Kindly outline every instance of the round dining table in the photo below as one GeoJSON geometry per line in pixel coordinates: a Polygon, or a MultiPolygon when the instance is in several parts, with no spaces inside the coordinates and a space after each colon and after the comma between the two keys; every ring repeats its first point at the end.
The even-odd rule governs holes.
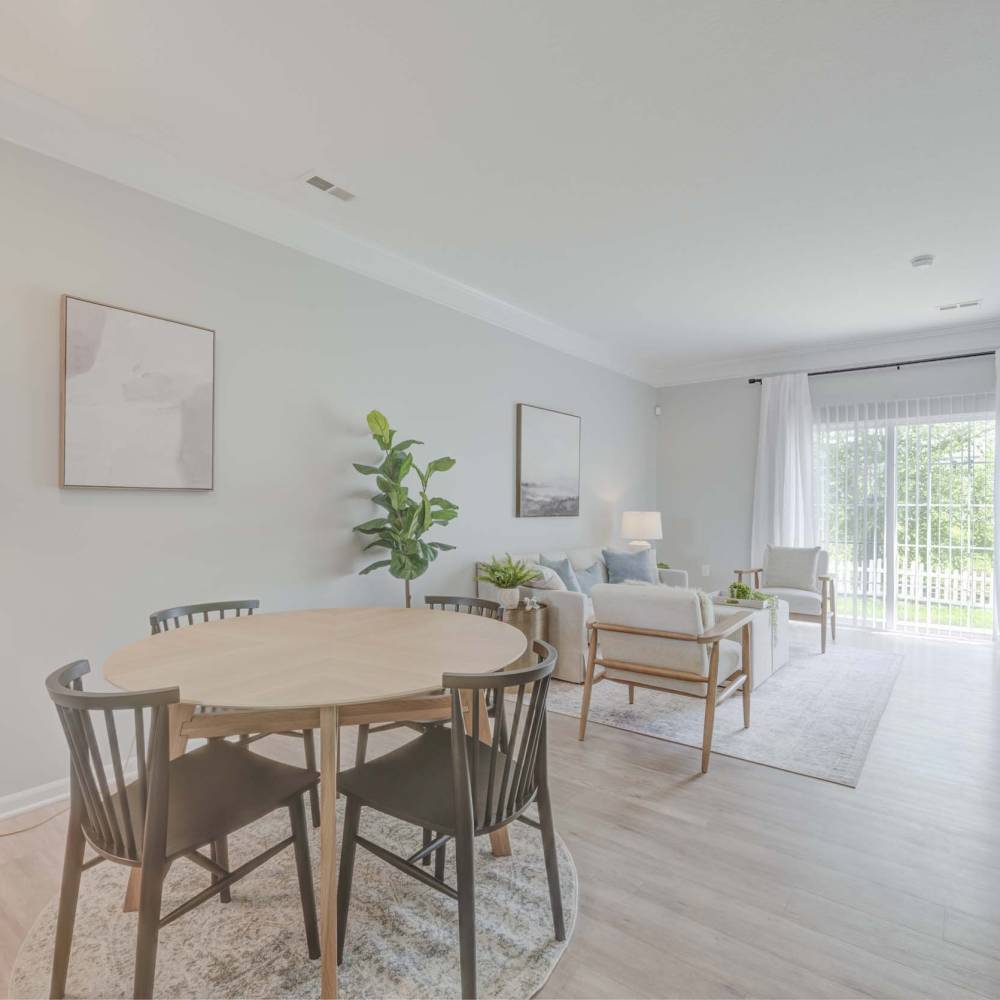
{"type": "Polygon", "coordinates": [[[324,609],[258,614],[201,623],[151,636],[115,651],[104,664],[104,676],[112,685],[130,692],[177,686],[181,703],[172,715],[173,736],[192,737],[319,729],[321,789],[320,863],[321,996],[337,996],[336,839],[336,790],[340,726],[375,721],[416,720],[441,717],[442,699],[428,699],[440,691],[444,672],[479,674],[502,670],[520,658],[527,647],[523,634],[511,625],[478,615],[420,609],[369,607],[324,609]],[[243,711],[194,715],[194,705],[243,711]]]}

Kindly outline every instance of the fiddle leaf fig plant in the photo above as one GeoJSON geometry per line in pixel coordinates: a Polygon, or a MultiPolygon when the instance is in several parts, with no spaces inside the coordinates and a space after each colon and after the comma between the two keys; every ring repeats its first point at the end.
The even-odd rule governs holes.
{"type": "Polygon", "coordinates": [[[416,465],[411,448],[424,442],[409,438],[394,444],[396,432],[382,413],[374,409],[367,416],[367,425],[383,456],[379,465],[354,463],[355,469],[364,476],[374,476],[378,491],[371,500],[386,513],[354,527],[354,531],[373,539],[364,546],[364,551],[383,549],[387,558],[378,559],[361,570],[361,576],[386,567],[392,576],[404,581],[405,605],[411,607],[410,581],[421,576],[440,552],[453,550],[455,546],[437,541],[425,541],[423,536],[434,527],[447,525],[458,516],[458,506],[444,497],[428,496],[429,482],[434,474],[450,470],[455,464],[455,459],[448,457],[434,459],[423,469],[416,465]],[[413,494],[405,481],[414,473],[419,481],[419,488],[413,494]]]}

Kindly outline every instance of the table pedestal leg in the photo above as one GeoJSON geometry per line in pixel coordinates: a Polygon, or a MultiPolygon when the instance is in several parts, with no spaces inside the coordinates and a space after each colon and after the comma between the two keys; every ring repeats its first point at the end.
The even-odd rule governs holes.
{"type": "Polygon", "coordinates": [[[337,885],[336,816],[339,728],[337,707],[322,708],[320,714],[321,746],[320,760],[321,790],[320,862],[321,994],[321,998],[335,998],[337,994],[337,885]]]}
{"type": "MultiPolygon", "coordinates": [[[[505,827],[490,834],[491,847],[493,855],[497,857],[505,857],[513,855],[509,838],[508,829],[505,827]]],[[[492,735],[486,702],[485,692],[479,691],[479,734],[480,740],[488,745],[492,743],[492,735]]],[[[463,711],[466,729],[470,736],[473,724],[471,706],[463,694],[463,711]]]]}
{"type": "MultiPolygon", "coordinates": [[[[188,739],[180,733],[181,727],[192,718],[196,705],[180,703],[168,706],[169,730],[169,751],[170,759],[175,759],[185,753],[188,739]]],[[[133,868],[130,874],[123,905],[123,912],[137,912],[139,908],[140,884],[140,868],[133,868]]],[[[142,752],[142,748],[137,748],[137,752],[142,752]]]]}

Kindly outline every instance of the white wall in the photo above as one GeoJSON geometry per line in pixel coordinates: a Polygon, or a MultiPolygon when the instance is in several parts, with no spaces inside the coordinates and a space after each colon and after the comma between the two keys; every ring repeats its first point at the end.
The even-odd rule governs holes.
{"type": "Polygon", "coordinates": [[[746,565],[749,549],[760,389],[743,378],[660,389],[659,400],[662,410],[657,461],[659,507],[662,512],[664,538],[658,545],[658,557],[673,567],[688,570],[691,585],[709,590],[729,585],[734,567],[746,565]],[[709,565],[709,577],[702,576],[702,565],[709,565]]]}
{"type": "Polygon", "coordinates": [[[4,443],[0,477],[0,762],[0,812],[20,801],[13,793],[65,777],[66,767],[57,723],[41,683],[49,671],[72,658],[89,657],[97,670],[109,651],[146,634],[149,611],[167,605],[236,597],[259,597],[265,609],[401,602],[402,584],[383,574],[355,575],[366,562],[350,527],[376,513],[351,462],[376,457],[363,423],[366,411],[379,407],[403,433],[429,442],[419,455],[451,454],[459,464],[436,481],[436,491],[461,505],[460,518],[437,536],[460,547],[442,556],[414,591],[473,593],[472,561],[498,551],[604,543],[614,537],[621,509],[655,505],[655,390],[449,310],[14,146],[0,144],[0,422],[4,443]],[[203,494],[58,488],[59,315],[62,292],[215,328],[217,335],[215,491],[203,494]],[[518,521],[513,515],[514,406],[522,400],[582,415],[583,436],[581,517],[518,521]]]}
{"type": "MultiPolygon", "coordinates": [[[[659,558],[690,572],[692,585],[714,590],[731,582],[733,568],[749,565],[752,508],[761,386],[748,384],[746,377],[663,388],[658,393],[662,408],[657,463],[660,507],[664,523],[664,538],[658,547],[659,558]],[[701,577],[701,566],[710,565],[710,576],[701,577]]],[[[842,403],[994,391],[994,358],[987,357],[899,368],[810,378],[810,393],[814,406],[842,403]]],[[[907,358],[905,344],[897,357],[907,358]]]]}

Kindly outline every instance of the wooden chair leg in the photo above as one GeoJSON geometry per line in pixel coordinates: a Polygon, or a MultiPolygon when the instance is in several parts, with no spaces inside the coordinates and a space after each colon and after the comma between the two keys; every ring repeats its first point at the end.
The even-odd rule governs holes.
{"type": "Polygon", "coordinates": [[[717,687],[719,654],[719,642],[712,643],[708,681],[705,703],[705,714],[702,755],[702,773],[708,773],[711,749],[714,727],[714,718],[718,693],[717,687]]]}
{"type": "Polygon", "coordinates": [[[344,828],[341,851],[340,868],[337,886],[337,963],[342,965],[356,851],[356,840],[359,824],[361,805],[360,800],[349,795],[346,802],[344,828]]]}
{"type": "MultiPolygon", "coordinates": [[[[230,870],[228,848],[228,839],[223,837],[212,843],[210,850],[210,855],[214,861],[228,872],[230,870]]],[[[219,897],[221,903],[227,903],[231,902],[231,890],[228,887],[220,892],[219,897]]],[[[219,879],[213,878],[213,882],[219,879]]]]}
{"type": "Polygon", "coordinates": [[[473,837],[471,828],[456,832],[455,840],[458,899],[461,979],[463,1000],[470,1000],[477,996],[476,942],[475,929],[475,874],[473,837]]]}
{"type": "Polygon", "coordinates": [[[64,995],[78,899],[85,845],[81,822],[81,810],[78,793],[73,791],[64,855],[64,859],[50,987],[50,997],[60,1000],[64,995]]]}
{"type": "Polygon", "coordinates": [[[134,998],[152,998],[154,982],[163,881],[166,873],[166,864],[162,858],[147,858],[142,865],[134,982],[134,998]]]}
{"type": "Polygon", "coordinates": [[[370,728],[368,724],[363,724],[358,727],[358,735],[356,753],[355,766],[359,765],[365,762],[370,728]]]}
{"type": "Polygon", "coordinates": [[[629,683],[628,688],[628,699],[630,705],[634,704],[635,698],[635,685],[629,683]]]}
{"type": "Polygon", "coordinates": [[[296,795],[290,801],[288,807],[290,823],[294,840],[294,850],[309,959],[318,959],[320,955],[320,944],[307,831],[304,804],[300,795],[296,795]]]}
{"type": "Polygon", "coordinates": [[[825,654],[827,646],[827,616],[826,605],[824,603],[820,621],[821,629],[821,653],[825,654]]]}
{"type": "MultiPolygon", "coordinates": [[[[565,928],[558,865],[558,854],[556,846],[554,825],[548,781],[547,768],[547,749],[543,743],[539,751],[538,766],[538,782],[537,805],[543,843],[543,848],[553,921],[555,938],[559,941],[565,940],[565,928]]],[[[545,741],[548,733],[543,733],[541,739],[545,741]]]]}
{"type": "MultiPolygon", "coordinates": [[[[317,770],[314,730],[303,730],[303,737],[306,767],[311,770],[317,770]]],[[[312,826],[317,829],[320,825],[320,809],[318,785],[312,785],[309,790],[309,795],[312,826]]]]}
{"type": "Polygon", "coordinates": [[[836,602],[836,593],[835,586],[831,580],[830,589],[830,614],[831,636],[832,640],[836,642],[836,621],[837,617],[836,602]]]}
{"type": "Polygon", "coordinates": [[[588,719],[592,688],[596,666],[597,638],[597,629],[591,629],[588,645],[588,660],[578,734],[578,740],[583,741],[585,737],[586,727],[588,719]]]}
{"type": "Polygon", "coordinates": [[[435,878],[439,881],[444,881],[446,854],[446,847],[443,845],[435,851],[435,878]]]}

